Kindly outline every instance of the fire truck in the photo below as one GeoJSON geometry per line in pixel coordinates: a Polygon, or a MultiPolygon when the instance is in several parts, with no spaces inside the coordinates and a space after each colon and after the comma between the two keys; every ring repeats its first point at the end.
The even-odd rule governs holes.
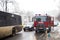
{"type": "Polygon", "coordinates": [[[51,27],[54,27],[54,17],[52,17],[46,14],[47,15],[36,14],[36,16],[34,16],[34,28],[36,33],[44,31],[45,33],[46,29],[49,33],[51,31],[51,27]]]}

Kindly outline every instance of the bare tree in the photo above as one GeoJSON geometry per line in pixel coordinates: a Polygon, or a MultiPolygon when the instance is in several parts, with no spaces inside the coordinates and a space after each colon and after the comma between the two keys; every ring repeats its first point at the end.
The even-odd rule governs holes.
{"type": "Polygon", "coordinates": [[[59,22],[60,20],[60,12],[59,14],[56,18],[59,22]]]}
{"type": "Polygon", "coordinates": [[[17,13],[15,12],[19,13],[19,7],[15,5],[17,5],[17,4],[15,0],[0,0],[0,6],[2,7],[3,11],[8,12],[10,12],[11,11],[8,6],[9,6],[9,2],[10,3],[12,4],[11,8],[13,5],[14,8],[13,13],[17,13]]]}
{"type": "Polygon", "coordinates": [[[60,22],[60,0],[59,1],[58,7],[59,11],[58,13],[59,13],[57,17],[56,17],[60,22]]]}

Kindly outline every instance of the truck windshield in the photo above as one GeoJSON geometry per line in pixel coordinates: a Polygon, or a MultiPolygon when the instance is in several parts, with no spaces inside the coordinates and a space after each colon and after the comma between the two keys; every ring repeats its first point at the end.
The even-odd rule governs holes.
{"type": "Polygon", "coordinates": [[[44,21],[42,22],[46,21],[46,18],[48,17],[44,16],[38,16],[37,18],[36,16],[36,21],[44,21]]]}

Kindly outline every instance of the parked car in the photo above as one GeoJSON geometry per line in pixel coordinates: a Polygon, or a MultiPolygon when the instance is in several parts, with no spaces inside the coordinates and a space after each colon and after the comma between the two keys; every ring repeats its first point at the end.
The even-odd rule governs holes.
{"type": "Polygon", "coordinates": [[[54,27],[58,26],[59,25],[59,21],[54,21],[54,27]]]}
{"type": "Polygon", "coordinates": [[[33,31],[34,30],[33,23],[34,22],[30,22],[25,25],[24,26],[23,30],[26,31],[33,31]]]}

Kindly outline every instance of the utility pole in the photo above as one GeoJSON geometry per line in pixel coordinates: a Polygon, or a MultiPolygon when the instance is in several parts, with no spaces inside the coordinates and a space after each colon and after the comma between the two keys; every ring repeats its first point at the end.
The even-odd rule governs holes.
{"type": "Polygon", "coordinates": [[[5,12],[7,12],[7,0],[5,0],[5,12]]]}

